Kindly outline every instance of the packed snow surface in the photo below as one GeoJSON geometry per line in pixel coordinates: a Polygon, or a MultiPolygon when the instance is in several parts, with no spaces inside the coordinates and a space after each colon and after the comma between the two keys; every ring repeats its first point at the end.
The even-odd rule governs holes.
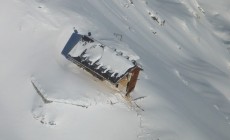
{"type": "Polygon", "coordinates": [[[2,0],[0,7],[0,60],[1,64],[0,73],[0,139],[7,140],[61,140],[65,139],[72,140],[80,139],[85,140],[230,140],[230,134],[230,50],[230,0],[88,0],[55,0],[51,1],[45,0],[2,0]],[[86,34],[90,31],[93,37],[106,45],[121,51],[132,59],[139,58],[144,70],[140,75],[136,88],[129,99],[113,89],[107,88],[104,83],[90,75],[67,60],[60,54],[73,31],[74,26],[80,33],[86,34]],[[44,102],[44,98],[52,102],[44,102]]]}

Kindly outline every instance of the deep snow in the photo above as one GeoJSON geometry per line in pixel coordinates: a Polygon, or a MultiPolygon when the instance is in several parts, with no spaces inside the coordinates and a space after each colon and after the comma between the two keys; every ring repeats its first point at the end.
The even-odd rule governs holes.
{"type": "Polygon", "coordinates": [[[173,140],[230,140],[230,93],[230,45],[230,19],[229,12],[230,2],[226,0],[217,1],[213,0],[115,0],[56,0],[52,1],[44,0],[12,0],[10,1],[2,1],[0,7],[0,34],[1,38],[0,45],[0,60],[1,64],[0,75],[0,139],[8,140],[15,139],[21,140],[80,139],[104,139],[115,140],[119,139],[132,140],[136,139],[173,140]],[[138,99],[133,101],[126,101],[118,92],[108,88],[102,82],[86,73],[65,59],[60,53],[68,39],[73,31],[73,26],[82,34],[91,31],[93,37],[104,44],[121,50],[136,59],[140,58],[140,62],[143,66],[144,70],[141,74],[134,92],[132,94],[132,99],[138,99]],[[31,79],[35,79],[41,86],[48,98],[56,102],[44,104],[31,83],[31,79]],[[83,105],[88,107],[82,107],[77,105],[83,105]]]}

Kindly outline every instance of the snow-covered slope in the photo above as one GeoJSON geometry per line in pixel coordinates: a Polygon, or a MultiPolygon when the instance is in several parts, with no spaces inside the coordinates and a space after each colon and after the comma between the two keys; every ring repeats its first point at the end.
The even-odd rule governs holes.
{"type": "Polygon", "coordinates": [[[0,34],[1,38],[0,45],[0,60],[1,64],[0,75],[0,139],[9,140],[17,139],[22,140],[78,139],[129,140],[139,139],[170,140],[230,140],[230,93],[230,19],[229,12],[230,2],[226,0],[215,1],[211,0],[75,0],[12,0],[10,1],[2,1],[0,7],[0,34]],[[108,88],[102,83],[65,59],[60,53],[68,39],[73,31],[74,26],[81,34],[87,34],[88,31],[92,32],[92,36],[104,44],[123,51],[136,59],[140,58],[139,62],[143,65],[144,70],[141,74],[130,101],[125,100],[118,92],[108,88]],[[45,104],[33,86],[31,80],[36,83],[47,98],[54,102],[45,104]]]}

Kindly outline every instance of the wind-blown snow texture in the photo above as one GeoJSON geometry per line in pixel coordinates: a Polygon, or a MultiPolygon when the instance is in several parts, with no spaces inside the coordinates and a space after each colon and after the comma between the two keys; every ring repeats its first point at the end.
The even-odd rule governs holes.
{"type": "Polygon", "coordinates": [[[52,139],[61,140],[65,139],[72,140],[80,139],[85,140],[135,140],[146,139],[161,140],[230,140],[230,93],[230,19],[229,12],[230,2],[226,0],[110,0],[16,0],[2,1],[0,7],[0,60],[1,64],[0,75],[0,139],[9,140],[48,140],[52,139]],[[139,57],[144,70],[141,74],[132,97],[135,101],[126,102],[118,92],[105,87],[103,83],[89,75],[61,56],[61,51],[73,31],[73,26],[82,34],[91,31],[93,37],[104,44],[123,51],[128,55],[136,59],[139,57]],[[45,95],[43,96],[55,102],[44,104],[31,83],[31,76],[45,95]]]}

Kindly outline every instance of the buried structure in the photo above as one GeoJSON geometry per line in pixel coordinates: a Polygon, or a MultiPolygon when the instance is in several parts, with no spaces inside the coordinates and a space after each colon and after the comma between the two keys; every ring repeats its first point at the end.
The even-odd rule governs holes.
{"type": "Polygon", "coordinates": [[[140,70],[142,70],[141,66],[134,60],[130,60],[128,56],[124,56],[122,52],[118,52],[117,50],[104,45],[90,37],[90,34],[86,35],[82,35],[75,31],[71,36],[61,53],[69,60],[80,67],[84,69],[90,73],[94,76],[103,81],[105,80],[112,84],[117,90],[124,92],[127,96],[134,90],[138,77],[140,70]]]}

